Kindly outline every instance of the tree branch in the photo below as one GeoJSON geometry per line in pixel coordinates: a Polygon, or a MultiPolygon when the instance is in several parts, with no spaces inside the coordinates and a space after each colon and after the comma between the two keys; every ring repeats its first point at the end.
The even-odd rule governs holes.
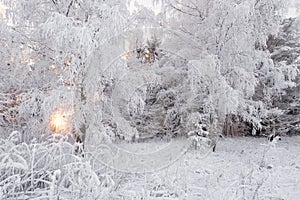
{"type": "Polygon", "coordinates": [[[68,8],[66,14],[67,18],[69,15],[69,13],[74,1],[75,0],[71,0],[70,4],[69,2],[68,8]]]}
{"type": "Polygon", "coordinates": [[[191,16],[198,17],[200,16],[184,11],[183,10],[178,8],[172,4],[170,4],[171,7],[176,10],[180,12],[191,16]]]}

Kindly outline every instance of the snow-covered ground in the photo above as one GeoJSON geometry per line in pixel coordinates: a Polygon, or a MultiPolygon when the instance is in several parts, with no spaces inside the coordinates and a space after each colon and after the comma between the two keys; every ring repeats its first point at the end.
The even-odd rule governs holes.
{"type": "MultiPolygon", "coordinates": [[[[180,156],[176,146],[185,141],[177,140],[171,144],[155,141],[144,143],[132,143],[114,144],[119,148],[125,150],[134,154],[153,155],[146,152],[157,152],[169,146],[169,150],[177,150],[168,154],[164,152],[150,159],[171,164],[167,167],[153,172],[137,173],[124,172],[104,166],[98,161],[104,161],[91,152],[84,157],[74,153],[74,147],[65,141],[38,143],[34,140],[32,144],[19,143],[14,139],[0,140],[0,199],[82,199],[86,200],[95,199],[108,200],[155,199],[160,200],[175,199],[196,200],[200,199],[222,200],[226,199],[293,200],[300,200],[300,159],[299,155],[300,145],[300,136],[295,137],[285,137],[276,144],[269,144],[265,138],[249,138],[245,137],[220,139],[217,145],[216,152],[204,153],[203,149],[198,151],[191,147],[180,156]],[[172,162],[174,157],[168,161],[167,155],[177,155],[176,163],[172,162]]],[[[127,156],[119,157],[124,162],[130,160],[127,156]]],[[[135,158],[131,162],[141,162],[135,158]]],[[[119,166],[126,163],[118,162],[119,166]]]]}
{"type": "Polygon", "coordinates": [[[124,175],[113,195],[113,199],[221,199],[277,199],[298,200],[300,197],[300,159],[299,155],[300,145],[300,137],[285,137],[275,145],[267,142],[265,138],[227,138],[219,141],[216,152],[208,155],[204,157],[196,151],[191,149],[174,164],[163,170],[155,173],[143,174],[130,174],[124,175]]]}

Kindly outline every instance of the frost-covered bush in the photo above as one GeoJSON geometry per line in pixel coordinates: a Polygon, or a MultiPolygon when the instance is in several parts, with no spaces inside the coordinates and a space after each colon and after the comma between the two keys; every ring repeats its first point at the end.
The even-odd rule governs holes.
{"type": "Polygon", "coordinates": [[[113,185],[106,183],[110,177],[108,173],[103,179],[104,171],[99,178],[98,172],[101,172],[101,167],[96,169],[93,165],[93,161],[92,156],[75,153],[77,147],[66,141],[67,137],[61,136],[55,136],[49,137],[47,141],[41,142],[34,140],[29,144],[21,142],[21,135],[17,132],[13,132],[8,139],[1,139],[0,144],[0,199],[11,199],[28,198],[32,199],[39,198],[46,198],[55,199],[59,198],[66,199],[101,199],[108,195],[109,189],[113,185]]]}

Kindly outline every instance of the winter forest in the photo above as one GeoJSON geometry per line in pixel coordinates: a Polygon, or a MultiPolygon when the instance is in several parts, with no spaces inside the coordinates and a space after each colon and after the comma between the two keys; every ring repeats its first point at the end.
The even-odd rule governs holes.
{"type": "Polygon", "coordinates": [[[230,200],[300,200],[300,0],[43,0],[0,0],[0,200],[44,199],[59,200],[69,199],[96,200],[230,200]]]}

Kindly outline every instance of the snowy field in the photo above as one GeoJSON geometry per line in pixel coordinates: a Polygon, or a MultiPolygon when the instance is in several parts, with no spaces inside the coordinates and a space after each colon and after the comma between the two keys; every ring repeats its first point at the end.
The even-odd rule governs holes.
{"type": "MultiPolygon", "coordinates": [[[[125,199],[159,199],[163,200],[172,199],[184,199],[188,200],[205,199],[219,200],[228,199],[243,199],[298,200],[300,196],[300,159],[299,155],[300,137],[285,137],[275,145],[268,143],[265,138],[226,138],[219,141],[216,151],[205,154],[201,150],[189,149],[181,156],[176,152],[179,158],[176,162],[163,169],[150,173],[134,173],[124,172],[104,166],[99,162],[99,157],[95,159],[91,153],[84,156],[74,154],[74,146],[62,141],[25,144],[24,143],[14,144],[15,139],[1,140],[0,147],[0,199],[102,199],[125,199]]],[[[150,149],[156,151],[167,146],[164,142],[156,142],[117,144],[121,148],[125,149],[129,152],[146,153],[150,149]]],[[[164,163],[168,158],[162,152],[160,157],[155,158],[164,163]]],[[[179,144],[179,139],[173,145],[179,144]]],[[[122,161],[128,158],[123,156],[122,161]]],[[[175,155],[171,151],[170,155],[175,155]]],[[[119,165],[124,164],[120,161],[119,165]]]]}
{"type": "Polygon", "coordinates": [[[129,175],[120,184],[115,192],[114,198],[119,199],[221,199],[277,199],[296,200],[300,198],[300,159],[299,155],[300,141],[300,137],[288,137],[283,139],[275,145],[270,145],[265,138],[227,138],[219,141],[216,152],[210,154],[203,158],[196,150],[190,150],[173,165],[159,172],[153,174],[135,175],[129,175]]]}

